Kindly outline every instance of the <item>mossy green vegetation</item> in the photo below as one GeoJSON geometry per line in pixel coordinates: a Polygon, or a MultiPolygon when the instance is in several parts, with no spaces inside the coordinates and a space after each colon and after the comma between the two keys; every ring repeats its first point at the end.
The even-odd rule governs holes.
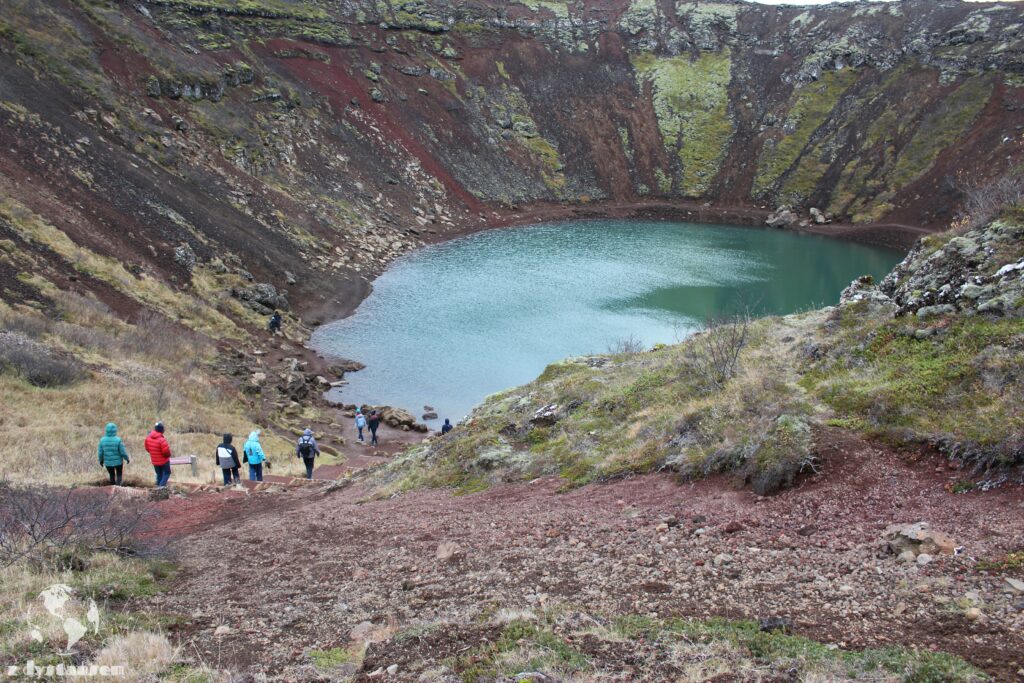
{"type": "MultiPolygon", "coordinates": [[[[760,195],[774,187],[779,180],[797,161],[805,151],[815,132],[829,119],[843,95],[858,81],[859,73],[853,69],[843,69],[838,71],[826,71],[821,79],[796,88],[792,97],[793,102],[783,128],[793,131],[786,133],[772,146],[766,146],[760,156],[753,188],[754,196],[760,195]]],[[[819,162],[801,170],[787,185],[786,192],[790,194],[802,194],[806,192],[806,186],[820,179],[822,170],[819,162]]]]}
{"type": "Polygon", "coordinates": [[[759,676],[786,675],[802,680],[876,681],[883,680],[923,683],[973,683],[988,680],[985,675],[958,657],[940,653],[899,648],[843,650],[783,630],[763,631],[756,622],[719,619],[661,619],[632,615],[609,618],[589,615],[581,626],[577,612],[549,610],[539,615],[527,612],[501,625],[497,636],[446,662],[467,683],[489,680],[516,680],[515,675],[524,671],[537,672],[548,677],[579,676],[607,669],[602,653],[627,647],[636,653],[634,674],[640,677],[655,676],[655,671],[647,668],[654,662],[685,674],[685,680],[713,680],[719,676],[756,672],[759,676]]]}
{"type": "Polygon", "coordinates": [[[691,477],[735,470],[765,493],[791,481],[810,460],[806,420],[811,410],[796,382],[797,376],[778,364],[774,339],[786,329],[767,320],[754,323],[749,343],[743,351],[740,371],[721,387],[706,374],[707,338],[700,336],[661,350],[586,359],[572,359],[550,365],[534,383],[488,398],[465,426],[437,443],[399,459],[381,475],[387,490],[402,490],[419,484],[457,488],[485,481],[529,479],[545,474],[559,474],[568,488],[667,468],[691,477]],[[555,404],[553,418],[536,417],[538,411],[555,404]]]}
{"type": "Polygon", "coordinates": [[[191,12],[200,12],[207,11],[233,15],[325,21],[332,17],[315,2],[299,0],[288,1],[284,0],[162,0],[162,4],[181,7],[191,12]]]}
{"type": "Polygon", "coordinates": [[[678,192],[687,197],[701,197],[707,192],[728,151],[735,129],[729,110],[728,86],[731,79],[732,56],[727,49],[720,52],[701,53],[695,60],[689,55],[662,58],[648,53],[632,54],[631,59],[640,89],[651,87],[653,105],[664,145],[679,164],[678,173],[671,173],[679,179],[678,192]]]}
{"type": "Polygon", "coordinates": [[[1013,463],[1013,439],[1024,431],[1024,400],[1014,386],[1013,368],[1020,367],[1024,360],[1019,344],[1024,340],[1024,320],[992,318],[981,315],[923,321],[879,319],[868,312],[849,307],[841,313],[839,341],[827,358],[813,365],[800,384],[815,393],[843,419],[867,431],[899,441],[948,436],[961,445],[959,451],[965,460],[976,460],[987,466],[1013,463]],[[914,333],[919,329],[936,330],[938,334],[920,337],[914,333]]]}
{"type": "Polygon", "coordinates": [[[568,3],[557,0],[520,0],[520,3],[535,12],[539,12],[545,10],[550,12],[560,19],[565,19],[569,17],[569,10],[568,3]]]}

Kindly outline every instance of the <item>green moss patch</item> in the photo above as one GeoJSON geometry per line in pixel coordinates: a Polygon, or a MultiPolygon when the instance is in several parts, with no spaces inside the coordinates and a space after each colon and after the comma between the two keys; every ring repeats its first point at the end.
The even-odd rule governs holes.
{"type": "Polygon", "coordinates": [[[694,60],[688,54],[675,57],[657,57],[648,53],[633,55],[631,59],[640,89],[650,84],[653,105],[664,145],[679,162],[679,192],[686,197],[701,197],[708,191],[728,151],[735,129],[729,110],[728,86],[731,79],[731,54],[727,49],[717,53],[703,53],[694,60]]]}

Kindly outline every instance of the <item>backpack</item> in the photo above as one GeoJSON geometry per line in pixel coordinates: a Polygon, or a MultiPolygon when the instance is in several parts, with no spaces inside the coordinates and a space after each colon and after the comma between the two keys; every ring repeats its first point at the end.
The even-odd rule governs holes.
{"type": "Polygon", "coordinates": [[[302,458],[307,459],[314,457],[314,449],[312,443],[304,438],[299,441],[298,448],[299,454],[302,458]]]}
{"type": "Polygon", "coordinates": [[[362,428],[366,426],[366,418],[361,414],[356,417],[355,423],[357,427],[362,428]]]}
{"type": "Polygon", "coordinates": [[[234,458],[230,450],[222,446],[218,446],[217,450],[218,462],[219,466],[223,469],[230,469],[235,467],[234,458]]]}

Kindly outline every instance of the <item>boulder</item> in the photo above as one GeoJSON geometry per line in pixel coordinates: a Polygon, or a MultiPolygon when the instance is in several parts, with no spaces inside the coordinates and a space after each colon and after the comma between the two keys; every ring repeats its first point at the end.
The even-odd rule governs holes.
{"type": "Polygon", "coordinates": [[[766,224],[771,227],[778,228],[786,228],[799,223],[799,218],[789,205],[782,205],[766,218],[766,224]]]}
{"type": "Polygon", "coordinates": [[[345,373],[350,372],[355,372],[364,369],[365,365],[357,361],[345,359],[339,359],[331,363],[327,368],[328,373],[339,378],[343,378],[345,373]]]}
{"type": "Polygon", "coordinates": [[[814,207],[809,210],[812,219],[815,224],[822,225],[830,223],[832,219],[830,215],[814,207]]]}
{"type": "Polygon", "coordinates": [[[930,562],[935,555],[955,555],[956,542],[949,536],[939,531],[933,530],[927,522],[918,522],[913,524],[899,524],[888,527],[883,534],[886,549],[891,553],[903,558],[912,553],[914,557],[920,560],[921,556],[927,556],[922,564],[930,562]]]}
{"type": "Polygon", "coordinates": [[[403,426],[412,427],[416,422],[415,417],[409,412],[399,408],[386,406],[380,409],[381,418],[384,423],[394,428],[400,428],[403,426]]]}
{"type": "Polygon", "coordinates": [[[438,418],[438,414],[433,411],[429,411],[422,414],[421,419],[426,420],[433,420],[438,418]]]}
{"type": "Polygon", "coordinates": [[[174,249],[174,262],[191,274],[197,262],[197,256],[188,243],[183,243],[174,249]]]}

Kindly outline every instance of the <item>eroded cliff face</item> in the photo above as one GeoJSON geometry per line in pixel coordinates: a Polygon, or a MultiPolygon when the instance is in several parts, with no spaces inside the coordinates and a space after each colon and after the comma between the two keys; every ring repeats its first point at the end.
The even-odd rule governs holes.
{"type": "Polygon", "coordinates": [[[1024,153],[1024,6],[925,0],[886,4],[852,3],[808,9],[723,1],[613,0],[493,2],[379,2],[339,0],[57,0],[45,3],[2,0],[0,8],[0,232],[4,253],[0,268],[6,298],[37,299],[50,287],[86,286],[129,308],[156,305],[140,296],[131,278],[148,278],[207,303],[232,290],[247,306],[247,281],[269,282],[311,311],[342,306],[366,293],[367,279],[397,255],[448,232],[486,224],[502,208],[548,202],[588,205],[656,200],[772,208],[781,203],[820,208],[848,221],[943,225],[962,201],[961,183],[1020,170],[1024,153]]]}

